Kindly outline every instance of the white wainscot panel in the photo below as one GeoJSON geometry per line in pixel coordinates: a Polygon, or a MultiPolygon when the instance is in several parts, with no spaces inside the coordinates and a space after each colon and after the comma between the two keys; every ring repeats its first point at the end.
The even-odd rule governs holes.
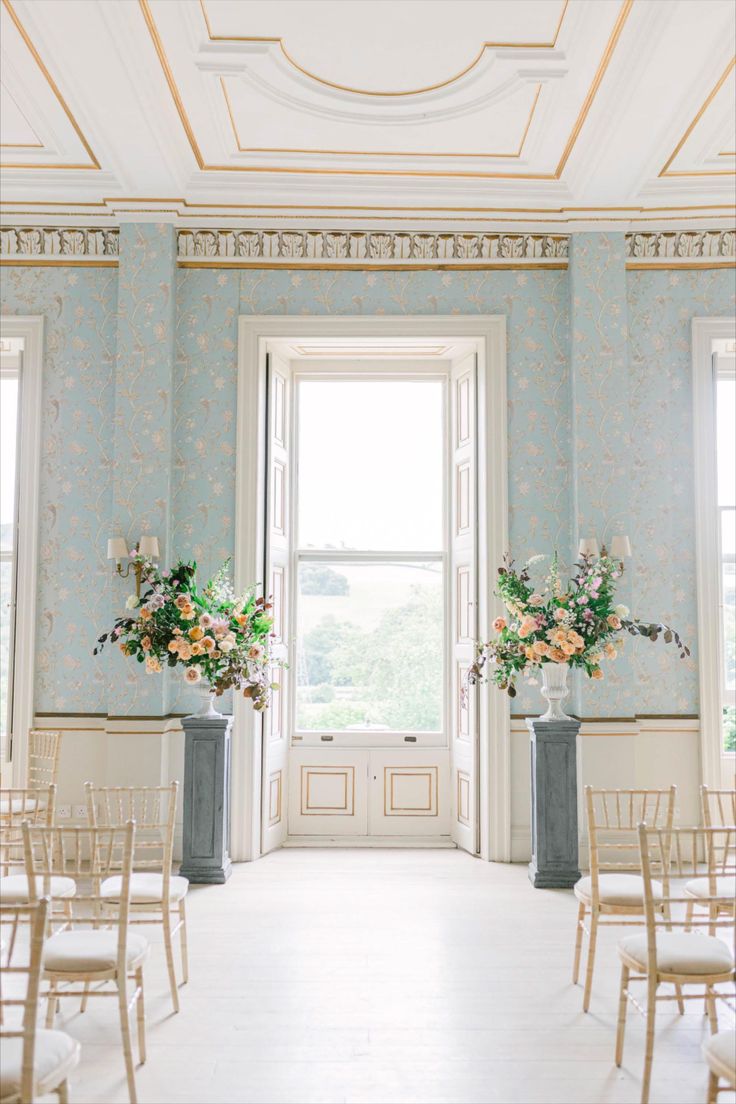
{"type": "Polygon", "coordinates": [[[367,789],[368,751],[338,748],[333,751],[316,749],[294,749],[291,753],[289,775],[289,805],[288,828],[290,835],[358,836],[367,833],[367,789]]]}
{"type": "Polygon", "coordinates": [[[449,836],[450,825],[449,751],[445,749],[416,748],[411,750],[383,748],[370,751],[369,761],[369,831],[372,836],[449,836]]]}

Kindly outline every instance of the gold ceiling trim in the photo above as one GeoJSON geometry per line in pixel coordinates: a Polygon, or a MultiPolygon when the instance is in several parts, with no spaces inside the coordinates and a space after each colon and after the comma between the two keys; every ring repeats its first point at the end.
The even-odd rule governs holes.
{"type": "Polygon", "coordinates": [[[555,49],[569,1],[564,0],[560,16],[551,42],[500,42],[488,41],[483,43],[479,51],[470,63],[454,76],[442,81],[416,89],[400,91],[381,91],[361,89],[345,85],[322,78],[303,67],[289,53],[282,38],[275,36],[238,36],[214,35],[204,0],[199,1],[209,40],[215,42],[272,43],[278,45],[286,60],[302,74],[327,87],[360,95],[387,97],[401,97],[429,92],[445,87],[459,80],[474,68],[488,49],[555,49]]]}
{"type": "Polygon", "coordinates": [[[36,266],[45,267],[70,267],[93,268],[117,268],[119,263],[117,259],[83,259],[71,257],[65,258],[47,258],[15,256],[11,257],[0,257],[0,267],[36,266]]]}
{"type": "Polygon", "coordinates": [[[236,261],[230,262],[214,259],[210,260],[177,260],[177,267],[193,269],[204,268],[215,268],[220,270],[275,269],[295,271],[310,270],[351,271],[359,272],[372,271],[441,271],[445,272],[460,271],[514,271],[523,270],[554,271],[567,270],[568,266],[567,262],[533,263],[483,263],[447,263],[439,262],[417,263],[374,263],[362,262],[350,264],[323,262],[295,262],[291,264],[287,261],[270,262],[258,260],[252,262],[236,261]]]}
{"type": "Polygon", "coordinates": [[[30,122],[15,98],[7,87],[0,81],[5,93],[12,101],[25,122],[36,138],[37,142],[24,143],[0,142],[0,149],[6,148],[15,149],[19,149],[36,148],[40,149],[44,148],[44,144],[40,139],[35,129],[30,122]]]}
{"type": "Polygon", "coordinates": [[[314,148],[257,147],[244,147],[241,142],[235,119],[231,101],[224,76],[219,77],[232,131],[239,153],[274,153],[336,155],[349,156],[370,156],[434,158],[462,158],[473,159],[482,158],[515,159],[520,158],[528,134],[541,92],[542,84],[538,82],[529,114],[516,152],[461,153],[398,151],[375,150],[377,151],[324,149],[314,148]]]}
{"type": "Polygon", "coordinates": [[[736,66],[736,58],[733,58],[699,109],[660,172],[658,177],[689,177],[733,175],[735,171],[730,169],[720,170],[670,171],[671,166],[714,99],[736,66]]]}
{"type": "Polygon", "coordinates": [[[717,261],[713,260],[700,261],[666,262],[627,261],[625,265],[626,270],[661,270],[682,271],[708,269],[714,270],[719,269],[736,269],[736,262],[732,260],[717,261]]]}
{"type": "Polygon", "coordinates": [[[100,170],[101,167],[71,110],[61,93],[56,83],[43,62],[36,48],[27,33],[9,0],[3,0],[4,5],[16,28],[75,132],[90,159],[91,164],[62,164],[32,163],[28,164],[3,162],[2,168],[21,169],[39,169],[100,170]]]}
{"type": "Polygon", "coordinates": [[[185,108],[151,10],[149,0],[138,1],[183,127],[199,169],[211,172],[242,172],[302,175],[335,175],[466,178],[495,179],[559,180],[588,115],[631,10],[634,0],[623,0],[617,19],[585,100],[579,113],[556,170],[551,173],[478,172],[449,170],[421,170],[255,166],[206,164],[185,108]]]}

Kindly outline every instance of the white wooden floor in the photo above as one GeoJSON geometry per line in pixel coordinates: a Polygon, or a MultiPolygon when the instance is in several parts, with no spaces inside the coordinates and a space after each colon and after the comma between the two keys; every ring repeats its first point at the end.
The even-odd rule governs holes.
{"type": "MultiPolygon", "coordinates": [[[[239,865],[225,887],[193,887],[189,894],[191,982],[181,990],[182,1013],[171,1015],[161,945],[155,943],[147,968],[148,1062],[137,1071],[141,1104],[255,1102],[259,1104],[452,1102],[456,1104],[578,1104],[638,1102],[644,1024],[631,1010],[624,1066],[619,1072],[613,1063],[617,961],[613,928],[599,936],[599,959],[591,1013],[581,1013],[581,991],[569,983],[576,908],[572,892],[532,890],[524,866],[489,865],[452,850],[297,850],[280,851],[257,863],[239,865]]],[[[114,1001],[94,1001],[83,1016],[71,1001],[63,1002],[59,1023],[82,1042],[82,1062],[72,1083],[72,1101],[111,1104],[127,1100],[114,1001]]],[[[664,1006],[656,1041],[652,1104],[700,1104],[705,1100],[706,1072],[699,1053],[706,1026],[700,1002],[682,1019],[664,1006]]]]}

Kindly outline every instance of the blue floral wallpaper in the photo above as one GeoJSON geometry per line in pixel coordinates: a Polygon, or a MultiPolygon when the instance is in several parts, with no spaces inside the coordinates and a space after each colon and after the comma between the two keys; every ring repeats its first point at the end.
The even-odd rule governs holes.
{"type": "Polygon", "coordinates": [[[36,708],[45,712],[107,712],[106,661],[92,656],[94,640],[111,615],[112,577],[105,557],[112,505],[113,424],[118,275],[115,269],[9,267],[2,271],[2,313],[43,315],[45,319],[45,352],[42,423],[43,429],[39,513],[39,568],[37,604],[36,708]]]}
{"type": "MultiPolygon", "coordinates": [[[[117,515],[129,537],[146,524],[168,540],[169,554],[196,558],[207,573],[233,550],[238,314],[424,314],[505,313],[508,327],[510,535],[516,558],[557,547],[566,557],[575,546],[580,512],[596,525],[624,508],[635,553],[624,582],[634,610],[670,620],[695,642],[695,603],[689,365],[691,316],[734,313],[733,282],[730,272],[622,272],[621,235],[591,235],[578,257],[603,296],[613,255],[617,303],[626,292],[616,339],[616,366],[599,389],[600,357],[594,354],[569,273],[548,271],[442,272],[332,272],[177,270],[159,227],[130,228],[132,257],[148,257],[134,278],[122,259],[120,276],[106,269],[17,267],[3,270],[2,311],[46,316],[47,359],[44,392],[37,710],[48,712],[124,712],[187,711],[192,699],[171,681],[170,693],[136,686],[137,673],[128,667],[121,685],[90,655],[95,639],[131,588],[113,580],[104,549],[117,515]],[[134,463],[154,464],[157,490],[152,504],[121,493],[133,476],[129,458],[133,445],[143,451],[134,463]],[[133,356],[152,370],[136,376],[132,392],[115,397],[115,389],[128,388],[133,356]],[[612,490],[600,496],[600,465],[612,464],[612,490]],[[126,437],[123,400],[142,431],[126,437]],[[165,356],[172,326],[174,362],[165,356]],[[128,499],[132,504],[127,523],[119,510],[128,499]],[[121,339],[115,360],[118,313],[121,339]],[[170,485],[170,505],[160,502],[170,485]]],[[[679,664],[672,651],[634,642],[622,672],[585,699],[586,714],[697,713],[697,676],[694,664],[679,664]],[[632,689],[627,699],[619,694],[622,680],[632,689]]],[[[537,712],[539,694],[533,688],[520,693],[515,710],[537,712]]]]}

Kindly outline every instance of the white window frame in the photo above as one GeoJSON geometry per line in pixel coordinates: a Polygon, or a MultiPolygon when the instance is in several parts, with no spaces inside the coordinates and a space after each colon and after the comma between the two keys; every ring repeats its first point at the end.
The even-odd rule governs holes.
{"type": "Polygon", "coordinates": [[[693,432],[694,442],[696,564],[698,608],[698,646],[702,782],[714,788],[721,787],[733,773],[734,755],[723,750],[722,705],[722,674],[723,668],[719,528],[718,523],[715,388],[714,383],[712,341],[736,339],[736,319],[724,317],[692,319],[693,432]]]}
{"type": "MultiPolygon", "coordinates": [[[[290,530],[293,540],[291,551],[291,589],[290,604],[295,630],[298,623],[298,579],[300,562],[360,564],[401,562],[439,562],[442,566],[443,619],[443,678],[442,729],[436,732],[404,731],[383,732],[332,730],[300,730],[296,728],[297,678],[291,678],[288,704],[289,746],[324,746],[323,737],[328,737],[331,746],[370,748],[387,747],[449,747],[450,718],[449,665],[450,630],[449,559],[450,535],[448,489],[449,443],[449,362],[445,370],[438,370],[438,364],[407,362],[399,368],[394,364],[369,361],[364,369],[348,368],[337,363],[301,362],[292,374],[293,416],[290,420],[292,438],[290,443],[291,473],[290,479],[292,516],[290,530]],[[298,545],[298,447],[300,382],[316,380],[365,381],[379,379],[383,381],[404,381],[408,379],[436,380],[442,384],[442,468],[443,474],[442,499],[442,548],[437,550],[379,551],[370,550],[337,552],[329,550],[301,549],[298,545]]],[[[292,672],[297,670],[297,641],[295,631],[289,644],[289,661],[292,672]]]]}
{"type": "MultiPolygon", "coordinates": [[[[246,316],[239,317],[235,563],[236,587],[261,579],[264,535],[262,489],[265,485],[265,359],[269,341],[332,338],[426,338],[473,342],[477,348],[479,423],[479,484],[484,492],[479,497],[478,625],[481,637],[490,638],[492,621],[501,608],[492,593],[498,565],[508,548],[508,476],[507,431],[506,323],[505,315],[435,316],[246,316]]],[[[482,859],[507,862],[511,860],[510,717],[508,698],[490,684],[479,688],[480,742],[480,853],[482,859]]],[[[235,861],[255,860],[260,854],[261,719],[236,696],[234,701],[233,770],[231,853],[235,861]]]]}
{"type": "Polygon", "coordinates": [[[33,725],[34,711],[35,641],[38,544],[38,518],[42,393],[44,316],[3,315],[0,321],[0,338],[23,339],[20,391],[17,493],[16,573],[15,586],[16,605],[11,666],[13,676],[11,725],[12,741],[10,746],[12,784],[17,787],[25,785],[26,776],[28,731],[33,725]]]}

